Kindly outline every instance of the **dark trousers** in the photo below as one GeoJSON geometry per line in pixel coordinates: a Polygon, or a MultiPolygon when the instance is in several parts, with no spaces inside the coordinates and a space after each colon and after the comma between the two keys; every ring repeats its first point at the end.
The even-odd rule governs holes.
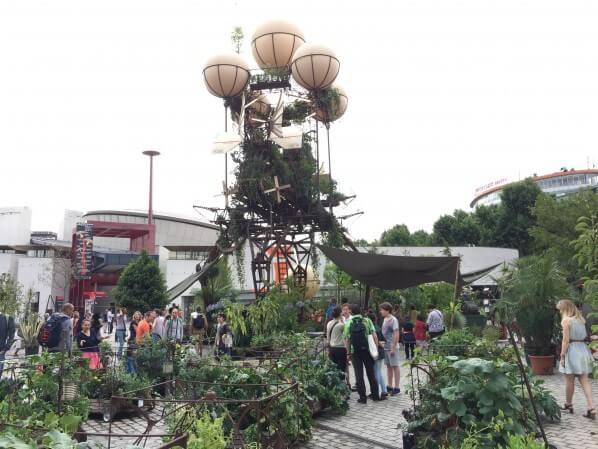
{"type": "Polygon", "coordinates": [[[347,353],[346,348],[342,347],[330,347],[329,350],[329,358],[338,368],[343,373],[343,377],[345,376],[347,365],[347,353]]]}
{"type": "Polygon", "coordinates": [[[409,359],[413,358],[414,356],[415,342],[404,342],[404,343],[406,358],[409,359]]]}
{"type": "Polygon", "coordinates": [[[430,339],[434,339],[439,337],[443,335],[445,332],[443,329],[442,331],[434,332],[429,332],[430,338],[430,339]]]}
{"type": "Polygon", "coordinates": [[[374,368],[374,361],[369,352],[363,352],[353,352],[352,358],[355,374],[358,394],[361,399],[366,399],[366,393],[363,370],[365,369],[373,399],[379,399],[379,387],[376,380],[374,368]]]}

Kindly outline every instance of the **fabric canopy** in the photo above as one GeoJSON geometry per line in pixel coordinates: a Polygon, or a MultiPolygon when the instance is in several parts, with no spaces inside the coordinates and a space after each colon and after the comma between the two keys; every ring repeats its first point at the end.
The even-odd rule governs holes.
{"type": "Polygon", "coordinates": [[[456,281],[463,283],[460,273],[458,274],[460,258],[456,256],[434,257],[392,256],[342,250],[326,246],[318,245],[322,252],[341,269],[356,279],[372,287],[391,290],[411,287],[426,283],[443,281],[454,285],[456,281]]]}

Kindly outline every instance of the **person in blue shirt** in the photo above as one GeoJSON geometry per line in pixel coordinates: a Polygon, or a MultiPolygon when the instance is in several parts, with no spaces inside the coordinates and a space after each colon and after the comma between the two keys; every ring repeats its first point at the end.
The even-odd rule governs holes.
{"type": "Polygon", "coordinates": [[[337,304],[337,302],[336,298],[331,298],[328,306],[326,310],[325,315],[326,322],[330,322],[333,318],[333,311],[337,304]]]}

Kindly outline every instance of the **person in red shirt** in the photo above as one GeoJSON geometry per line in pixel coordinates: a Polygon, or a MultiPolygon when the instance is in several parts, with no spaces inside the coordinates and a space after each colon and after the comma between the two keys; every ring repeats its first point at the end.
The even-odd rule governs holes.
{"type": "Polygon", "coordinates": [[[414,332],[417,346],[421,348],[426,345],[426,324],[423,315],[419,314],[418,313],[414,328],[414,332]]]}

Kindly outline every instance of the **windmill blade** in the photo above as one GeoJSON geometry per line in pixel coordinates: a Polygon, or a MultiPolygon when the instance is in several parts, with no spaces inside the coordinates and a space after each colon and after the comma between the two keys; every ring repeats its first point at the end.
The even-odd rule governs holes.
{"type": "Polygon", "coordinates": [[[282,130],[282,121],[284,109],[283,97],[282,92],[279,95],[278,103],[270,119],[270,130],[269,139],[272,140],[274,136],[281,138],[283,137],[282,130]]]}
{"type": "Polygon", "coordinates": [[[271,136],[271,140],[285,150],[296,149],[301,148],[303,141],[303,133],[301,129],[293,126],[287,127],[281,127],[281,136],[271,136]]]}
{"type": "Polygon", "coordinates": [[[213,143],[213,153],[218,154],[226,154],[234,150],[242,141],[242,139],[240,135],[234,132],[225,132],[218,134],[216,138],[213,143]]]}
{"type": "MultiPolygon", "coordinates": [[[[244,108],[248,108],[249,107],[259,99],[257,96],[256,98],[252,100],[244,106],[244,108]]],[[[244,101],[244,97],[243,95],[243,99],[244,101]]]]}
{"type": "Polygon", "coordinates": [[[244,131],[245,113],[246,106],[245,105],[245,93],[243,93],[242,96],[241,103],[241,107],[240,114],[238,122],[239,130],[239,134],[243,139],[244,135],[244,131]]]}

